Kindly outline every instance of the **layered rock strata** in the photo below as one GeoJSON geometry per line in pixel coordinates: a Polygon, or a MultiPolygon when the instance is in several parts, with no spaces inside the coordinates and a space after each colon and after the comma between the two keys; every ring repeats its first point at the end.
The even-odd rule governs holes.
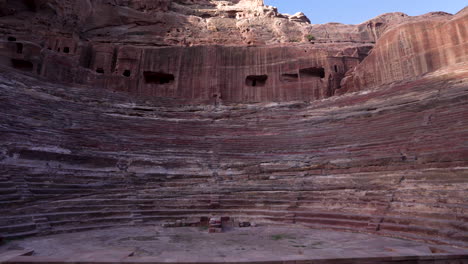
{"type": "Polygon", "coordinates": [[[383,35],[369,57],[364,62],[347,74],[350,76],[343,81],[343,92],[355,91],[363,89],[396,82],[411,79],[447,66],[460,64],[460,67],[467,67],[468,55],[468,44],[467,40],[468,36],[468,20],[466,12],[462,12],[450,20],[438,19],[425,20],[414,22],[410,22],[390,30],[383,35]]]}
{"type": "Polygon", "coordinates": [[[401,13],[386,14],[356,26],[339,24],[313,25],[299,13],[293,16],[279,14],[274,7],[264,6],[262,1],[204,1],[195,3],[160,1],[128,1],[124,2],[88,1],[65,2],[45,1],[23,1],[5,4],[11,12],[0,19],[4,38],[0,45],[1,63],[22,70],[32,72],[49,80],[90,85],[145,96],[182,98],[195,103],[211,103],[219,101],[226,103],[281,101],[299,100],[312,101],[376,85],[418,76],[445,66],[466,61],[466,14],[462,13],[454,17],[444,13],[434,13],[419,17],[410,17],[401,13]],[[378,43],[376,52],[354,72],[355,67],[367,56],[377,40],[388,31],[378,43]],[[30,35],[33,30],[39,34],[30,35]]]}
{"type": "Polygon", "coordinates": [[[161,220],[188,218],[193,216],[224,215],[266,223],[292,222],[312,227],[375,233],[467,247],[467,120],[467,10],[454,15],[433,13],[418,17],[409,17],[400,13],[386,14],[356,26],[338,24],[312,25],[301,14],[283,15],[259,1],[90,1],[25,0],[21,1],[0,1],[0,99],[0,187],[0,233],[7,238],[82,230],[110,226],[151,224],[161,220]]]}
{"type": "Polygon", "coordinates": [[[129,105],[127,95],[99,90],[49,84],[8,72],[2,69],[1,139],[2,195],[1,230],[3,235],[15,237],[25,235],[76,231],[107,226],[151,224],[155,221],[196,216],[223,215],[260,222],[293,222],[313,227],[368,232],[466,246],[466,231],[467,147],[465,143],[467,121],[466,92],[468,72],[441,72],[409,84],[383,87],[376,91],[319,101],[313,104],[301,103],[225,106],[171,107],[175,101],[143,102],[136,100],[129,105]]]}

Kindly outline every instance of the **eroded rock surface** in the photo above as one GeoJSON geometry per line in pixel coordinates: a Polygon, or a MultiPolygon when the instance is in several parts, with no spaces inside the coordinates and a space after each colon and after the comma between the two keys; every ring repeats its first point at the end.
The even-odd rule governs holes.
{"type": "Polygon", "coordinates": [[[468,131],[467,9],[454,15],[438,12],[413,18],[401,13],[386,14],[357,25],[328,24],[316,25],[301,14],[285,15],[257,0],[206,1],[82,0],[24,0],[20,1],[0,1],[0,185],[0,231],[2,236],[11,238],[29,235],[68,232],[111,226],[139,225],[156,221],[210,215],[226,215],[268,223],[296,223],[317,228],[367,232],[467,247],[468,131]]]}
{"type": "Polygon", "coordinates": [[[195,103],[211,103],[220,101],[227,103],[282,101],[299,100],[312,101],[418,76],[449,65],[466,62],[466,13],[461,11],[456,17],[446,13],[436,12],[418,17],[410,17],[402,13],[385,14],[358,25],[346,25],[335,23],[314,26],[302,13],[291,15],[279,14],[276,8],[264,5],[262,1],[78,1],[24,0],[3,2],[5,12],[0,19],[0,31],[3,36],[0,46],[1,63],[21,70],[28,71],[52,81],[85,84],[146,96],[183,98],[195,103]],[[376,43],[376,52],[355,70],[356,66],[366,58],[376,43]]]}
{"type": "Polygon", "coordinates": [[[467,70],[441,72],[408,84],[382,87],[378,90],[319,101],[313,104],[295,103],[226,106],[175,106],[183,103],[166,99],[152,102],[133,99],[130,105],[126,93],[110,93],[105,90],[48,84],[3,70],[1,89],[1,126],[2,204],[2,231],[11,236],[40,233],[68,232],[104,226],[129,225],[196,215],[227,215],[258,221],[299,223],[314,227],[370,232],[465,246],[467,171],[466,121],[467,70]]]}
{"type": "Polygon", "coordinates": [[[398,81],[408,80],[439,69],[452,65],[459,65],[460,68],[466,68],[468,60],[468,44],[467,40],[468,32],[468,15],[461,13],[454,17],[444,15],[435,19],[431,14],[427,15],[420,21],[409,22],[389,30],[384,35],[379,41],[369,57],[361,64],[356,67],[352,72],[348,73],[349,77],[343,81],[343,92],[354,91],[391,83],[398,81]],[[448,21],[444,17],[451,17],[448,21]]]}

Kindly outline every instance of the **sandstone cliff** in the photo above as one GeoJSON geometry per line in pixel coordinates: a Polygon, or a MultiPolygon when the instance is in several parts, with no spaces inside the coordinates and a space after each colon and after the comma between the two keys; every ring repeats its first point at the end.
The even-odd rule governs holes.
{"type": "Polygon", "coordinates": [[[348,77],[343,82],[343,89],[340,93],[360,90],[394,82],[411,79],[442,68],[459,64],[460,69],[468,67],[468,44],[467,40],[468,14],[462,12],[453,17],[445,14],[441,17],[435,17],[429,14],[416,21],[410,21],[389,30],[379,39],[375,48],[367,58],[351,72],[348,73],[348,77]]]}
{"type": "Polygon", "coordinates": [[[467,247],[467,169],[468,165],[467,42],[468,11],[464,9],[455,15],[438,12],[412,18],[402,13],[385,14],[358,25],[329,24],[318,25],[302,14],[286,15],[258,0],[215,1],[211,0],[0,0],[0,234],[10,238],[39,234],[70,232],[109,226],[130,225],[214,214],[224,214],[271,223],[299,223],[310,227],[375,233],[467,247]]]}
{"type": "MultiPolygon", "coordinates": [[[[388,51],[385,41],[394,41],[395,45],[403,41],[407,53],[424,53],[433,48],[444,50],[446,43],[432,41],[431,38],[449,39],[445,36],[428,36],[424,39],[412,39],[416,36],[409,32],[396,38],[394,34],[409,25],[419,25],[418,31],[422,32],[443,24],[465,26],[466,16],[462,12],[454,18],[449,14],[439,12],[417,17],[410,17],[402,13],[385,14],[358,25],[345,25],[334,23],[314,26],[303,14],[285,15],[278,13],[276,8],[264,5],[262,1],[102,1],[90,0],[82,1],[25,0],[3,2],[4,10],[0,19],[0,32],[5,36],[0,45],[1,63],[23,70],[33,72],[50,80],[85,84],[117,90],[145,96],[185,98],[198,103],[210,103],[221,100],[225,103],[304,100],[317,100],[352,91],[357,91],[373,84],[386,83],[403,78],[418,76],[454,62],[453,60],[438,62],[415,62],[399,69],[399,74],[394,68],[383,72],[381,66],[373,66],[371,75],[365,69],[376,54],[354,72],[355,67],[367,56],[378,40],[382,39],[375,52],[388,52],[402,59],[408,55],[395,53],[396,47],[388,51]],[[431,42],[431,46],[424,46],[413,51],[414,41],[431,42]],[[407,70],[417,64],[415,69],[407,70]]],[[[456,34],[454,30],[447,32],[441,25],[438,30],[443,34],[456,34]]],[[[466,44],[464,35],[460,35],[458,41],[466,44]]],[[[463,56],[456,57],[458,61],[466,60],[463,56]]],[[[458,50],[456,43],[452,50],[458,50]]]]}

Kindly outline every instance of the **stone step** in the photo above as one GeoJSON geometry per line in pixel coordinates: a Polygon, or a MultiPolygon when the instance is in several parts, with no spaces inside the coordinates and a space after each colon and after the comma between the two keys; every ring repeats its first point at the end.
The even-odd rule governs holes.
{"type": "Polygon", "coordinates": [[[100,229],[111,228],[126,227],[134,225],[130,222],[125,224],[106,224],[108,225],[103,224],[99,225],[96,224],[92,225],[86,225],[70,226],[66,226],[59,228],[54,228],[49,231],[49,234],[71,233],[76,232],[80,232],[93,230],[100,229]]]}
{"type": "Polygon", "coordinates": [[[20,193],[16,192],[15,193],[9,194],[7,194],[1,195],[0,200],[0,206],[2,203],[6,203],[7,204],[11,202],[12,201],[17,201],[22,200],[22,195],[20,193]]]}
{"type": "MultiPolygon", "coordinates": [[[[419,234],[400,232],[392,230],[392,231],[385,230],[381,230],[377,233],[380,235],[397,238],[401,239],[402,238],[410,240],[421,241],[423,241],[432,243],[440,245],[450,245],[451,247],[456,246],[463,248],[466,248],[466,241],[465,241],[458,239],[448,239],[444,237],[439,237],[427,236],[423,234],[419,234]]],[[[465,239],[468,235],[466,234],[462,234],[465,239]]]]}
{"type": "Polygon", "coordinates": [[[0,253],[0,263],[3,263],[9,261],[9,260],[19,256],[28,256],[32,255],[34,251],[32,250],[8,250],[8,251],[0,253]]]}
{"type": "Polygon", "coordinates": [[[368,222],[361,221],[357,221],[343,220],[335,218],[313,218],[299,217],[295,217],[294,219],[296,223],[308,223],[324,225],[331,226],[347,227],[354,228],[366,229],[368,225],[368,222]]]}
{"type": "Polygon", "coordinates": [[[22,224],[10,225],[0,226],[0,234],[18,233],[35,230],[36,228],[36,224],[34,223],[26,223],[22,224]]]}
{"type": "Polygon", "coordinates": [[[18,190],[14,187],[10,188],[0,188],[0,195],[7,195],[17,193],[18,190]]]}
{"type": "Polygon", "coordinates": [[[451,237],[455,234],[460,238],[466,242],[468,242],[468,232],[466,232],[451,228],[443,228],[445,229],[439,228],[437,229],[424,226],[405,225],[401,225],[381,223],[379,226],[379,231],[382,231],[386,232],[393,231],[401,233],[406,233],[417,234],[425,236],[436,237],[451,237]]]}
{"type": "Polygon", "coordinates": [[[30,231],[18,232],[3,234],[2,235],[3,238],[8,240],[11,239],[18,239],[33,236],[38,234],[38,230],[32,230],[30,231]]]}
{"type": "Polygon", "coordinates": [[[77,226],[82,225],[97,224],[101,223],[105,224],[118,223],[127,223],[132,221],[134,219],[133,218],[129,216],[127,217],[103,217],[74,219],[63,220],[59,221],[49,221],[48,223],[52,229],[60,228],[64,226],[77,226]]]}

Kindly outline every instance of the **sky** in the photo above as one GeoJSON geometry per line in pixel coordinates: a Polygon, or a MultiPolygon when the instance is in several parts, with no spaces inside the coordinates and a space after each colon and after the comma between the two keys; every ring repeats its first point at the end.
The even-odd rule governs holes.
{"type": "Polygon", "coordinates": [[[454,14],[468,5],[468,0],[264,0],[265,4],[278,7],[280,13],[284,13],[293,14],[297,12],[303,12],[310,19],[312,24],[321,24],[331,22],[337,22],[347,24],[359,24],[384,13],[395,12],[402,12],[412,16],[419,15],[435,11],[442,11],[454,14]]]}

